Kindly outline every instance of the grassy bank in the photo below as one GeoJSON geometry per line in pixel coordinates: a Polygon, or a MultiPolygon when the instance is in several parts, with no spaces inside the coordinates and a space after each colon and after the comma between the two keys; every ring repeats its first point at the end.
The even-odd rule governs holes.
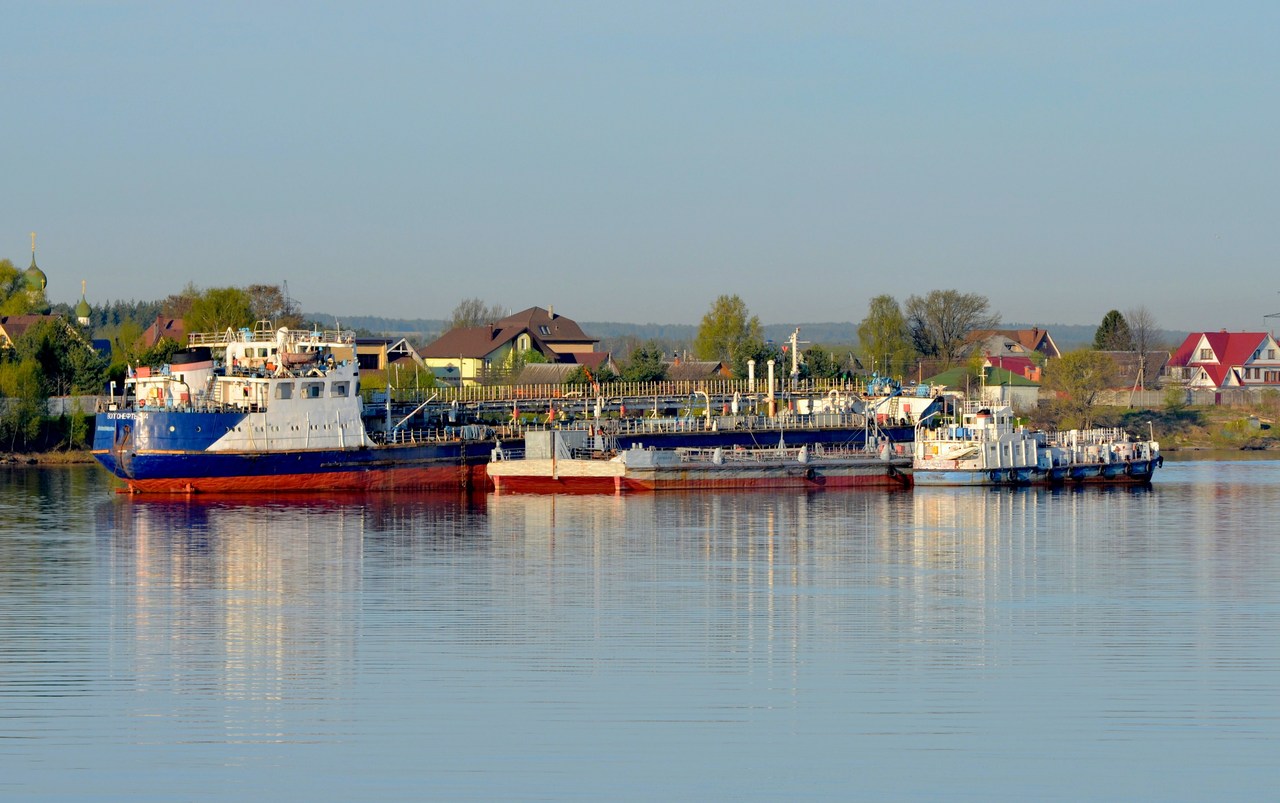
{"type": "Polygon", "coordinates": [[[0,465],[34,465],[41,466],[86,464],[95,462],[89,450],[64,450],[59,450],[43,452],[32,452],[0,453],[0,465]]]}
{"type": "Polygon", "coordinates": [[[1209,406],[1159,410],[1141,410],[1116,407],[1098,407],[1093,410],[1093,425],[1104,427],[1122,427],[1135,435],[1146,437],[1151,432],[1164,451],[1201,450],[1263,450],[1280,449],[1280,430],[1273,428],[1275,410],[1209,406]]]}

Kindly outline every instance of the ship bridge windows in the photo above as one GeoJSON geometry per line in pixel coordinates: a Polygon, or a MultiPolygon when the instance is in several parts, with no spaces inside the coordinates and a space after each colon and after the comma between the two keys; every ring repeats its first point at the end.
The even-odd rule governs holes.
{"type": "Polygon", "coordinates": [[[294,383],[290,382],[281,382],[276,384],[275,389],[275,399],[293,399],[294,383]]]}
{"type": "Polygon", "coordinates": [[[330,395],[333,397],[345,397],[349,396],[350,385],[349,382],[343,381],[340,381],[332,383],[330,395]]]}
{"type": "Polygon", "coordinates": [[[304,382],[302,385],[302,397],[310,399],[321,398],[324,382],[304,382]]]}

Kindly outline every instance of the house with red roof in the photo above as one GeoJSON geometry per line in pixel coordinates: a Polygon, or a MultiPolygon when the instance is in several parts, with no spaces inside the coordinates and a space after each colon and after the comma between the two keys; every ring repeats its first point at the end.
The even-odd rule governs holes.
{"type": "Polygon", "coordinates": [[[168,339],[176,343],[181,347],[186,347],[188,339],[184,322],[182,318],[176,318],[157,316],[156,320],[144,330],[137,344],[144,349],[150,349],[155,347],[161,339],[168,339]]]}
{"type": "Polygon", "coordinates": [[[1038,383],[1042,381],[1042,375],[1041,368],[1029,357],[1018,355],[995,355],[987,354],[983,360],[983,367],[1000,369],[1025,378],[1033,382],[1038,383]]]}
{"type": "Polygon", "coordinates": [[[1251,387],[1280,387],[1280,346],[1271,334],[1263,332],[1229,332],[1221,330],[1217,332],[1195,332],[1188,335],[1169,361],[1168,370],[1171,378],[1185,382],[1188,387],[1212,389],[1251,387]]]}

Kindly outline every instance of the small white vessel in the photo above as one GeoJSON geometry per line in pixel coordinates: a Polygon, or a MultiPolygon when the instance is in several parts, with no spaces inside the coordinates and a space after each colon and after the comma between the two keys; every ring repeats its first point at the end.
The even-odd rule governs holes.
{"type": "Polygon", "coordinates": [[[1162,460],[1156,440],[1136,441],[1121,429],[1093,429],[1046,433],[1019,426],[1012,408],[968,400],[959,405],[959,419],[939,426],[933,415],[917,424],[913,450],[913,482],[919,486],[969,486],[1086,483],[1148,483],[1162,460]]]}

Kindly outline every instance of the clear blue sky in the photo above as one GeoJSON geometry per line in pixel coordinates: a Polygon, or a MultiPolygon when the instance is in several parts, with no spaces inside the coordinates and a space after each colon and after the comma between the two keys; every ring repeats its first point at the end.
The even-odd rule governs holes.
{"type": "Polygon", "coordinates": [[[737,293],[764,322],[861,320],[870,296],[954,288],[984,294],[1007,321],[1096,324],[1109,309],[1146,305],[1164,328],[1262,328],[1266,313],[1280,312],[1280,3],[1262,3],[556,2],[268,3],[2,2],[0,254],[25,267],[33,229],[53,301],[75,301],[84,278],[92,300],[159,298],[183,288],[285,281],[307,311],[444,318],[461,298],[477,296],[513,309],[548,305],[579,319],[695,324],[717,294],[737,293]]]}

